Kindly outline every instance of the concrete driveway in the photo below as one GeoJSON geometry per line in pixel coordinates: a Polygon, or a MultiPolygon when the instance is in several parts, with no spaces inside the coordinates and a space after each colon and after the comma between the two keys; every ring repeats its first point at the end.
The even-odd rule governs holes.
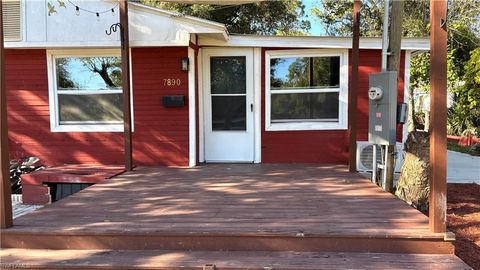
{"type": "Polygon", "coordinates": [[[480,184],[480,156],[473,156],[466,154],[453,151],[448,151],[447,162],[447,175],[448,183],[475,183],[480,184]]]}

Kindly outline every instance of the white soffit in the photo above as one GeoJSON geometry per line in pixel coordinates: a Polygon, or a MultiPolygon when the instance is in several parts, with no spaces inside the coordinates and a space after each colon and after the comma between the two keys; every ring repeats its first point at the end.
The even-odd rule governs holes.
{"type": "MultiPolygon", "coordinates": [[[[352,48],[352,37],[333,37],[299,36],[266,36],[244,35],[230,35],[230,40],[222,42],[200,35],[199,38],[199,46],[216,46],[239,47],[246,47],[299,48],[352,48]]],[[[403,50],[430,50],[430,43],[429,38],[403,38],[401,46],[403,50]]],[[[381,38],[360,38],[360,49],[381,49],[382,45],[382,41],[381,38]]]]}

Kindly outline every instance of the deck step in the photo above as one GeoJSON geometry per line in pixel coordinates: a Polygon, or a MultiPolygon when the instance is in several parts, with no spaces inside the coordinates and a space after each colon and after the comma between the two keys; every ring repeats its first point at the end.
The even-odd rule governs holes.
{"type": "Polygon", "coordinates": [[[472,269],[454,255],[375,253],[342,253],[320,252],[214,252],[210,251],[197,252],[149,250],[150,251],[88,250],[4,249],[0,251],[0,269],[100,269],[104,270],[111,269],[135,270],[139,269],[166,270],[180,269],[184,270],[203,269],[205,265],[214,265],[216,270],[233,269],[264,270],[268,269],[277,270],[344,269],[434,269],[438,270],[447,269],[472,269]]]}
{"type": "Polygon", "coordinates": [[[265,251],[276,252],[285,251],[308,252],[361,252],[439,254],[454,254],[454,247],[451,240],[447,241],[442,237],[411,237],[386,235],[382,236],[362,235],[291,235],[270,233],[234,234],[208,233],[173,234],[153,232],[80,232],[22,231],[20,227],[1,231],[0,239],[2,248],[41,249],[53,249],[57,250],[68,249],[91,250],[103,249],[114,250],[180,250],[203,251],[265,251]]]}

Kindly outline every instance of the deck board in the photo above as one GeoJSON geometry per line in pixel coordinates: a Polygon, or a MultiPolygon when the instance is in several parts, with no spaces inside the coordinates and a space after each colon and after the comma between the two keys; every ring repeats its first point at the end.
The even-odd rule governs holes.
{"type": "Polygon", "coordinates": [[[342,253],[320,252],[206,252],[164,251],[157,250],[143,251],[82,250],[37,250],[5,249],[0,251],[1,261],[0,268],[45,269],[148,269],[180,269],[184,270],[193,269],[203,269],[204,264],[215,264],[217,270],[228,269],[247,269],[252,270],[279,269],[283,270],[356,269],[426,269],[445,270],[450,269],[461,270],[470,268],[454,255],[397,254],[377,253],[342,253]]]}
{"type": "Polygon", "coordinates": [[[360,175],[348,173],[345,166],[329,166],[278,164],[249,165],[245,164],[216,164],[191,169],[181,168],[140,167],[131,172],[109,179],[53,204],[16,219],[15,226],[8,231],[102,232],[129,231],[152,231],[170,234],[179,233],[245,233],[270,232],[276,234],[289,234],[300,232],[311,235],[353,234],[379,236],[443,237],[443,235],[430,233],[427,217],[371,183],[360,175]]]}

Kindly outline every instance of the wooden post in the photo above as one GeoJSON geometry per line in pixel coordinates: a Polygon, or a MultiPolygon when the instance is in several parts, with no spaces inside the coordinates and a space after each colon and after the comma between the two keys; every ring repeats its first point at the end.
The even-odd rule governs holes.
{"type": "Polygon", "coordinates": [[[430,130],[430,167],[431,171],[430,186],[429,209],[429,221],[430,229],[434,232],[445,232],[446,228],[446,175],[447,135],[446,131],[447,117],[447,37],[446,25],[447,5],[447,0],[430,0],[430,50],[431,54],[430,63],[430,130]]]}
{"type": "Polygon", "coordinates": [[[349,172],[356,172],[356,152],[357,144],[356,146],[357,134],[357,120],[356,122],[357,113],[358,82],[359,56],[359,47],[360,25],[360,12],[361,0],[354,0],[353,15],[353,23],[352,30],[353,34],[352,41],[352,60],[351,75],[348,99],[348,123],[349,145],[349,172]]]}
{"type": "MultiPolygon", "coordinates": [[[[390,25],[389,38],[389,55],[387,59],[387,70],[399,72],[401,55],[401,42],[403,33],[402,29],[402,25],[404,8],[404,1],[393,1],[392,4],[390,25]]],[[[386,171],[385,190],[393,194],[395,164],[394,155],[396,149],[396,145],[388,145],[386,149],[387,149],[388,161],[386,165],[386,171]]]]}
{"type": "Polygon", "coordinates": [[[4,45],[3,22],[3,14],[2,3],[0,0],[0,179],[1,183],[0,188],[0,204],[1,202],[0,211],[0,228],[7,228],[13,225],[12,213],[11,192],[9,169],[8,133],[7,118],[7,105],[5,79],[5,62],[4,45]]]}
{"type": "Polygon", "coordinates": [[[124,126],[124,141],[125,167],[126,171],[131,171],[133,168],[132,145],[131,115],[130,90],[130,54],[129,39],[128,16],[128,4],[127,0],[119,0],[120,15],[121,33],[121,44],[122,66],[122,78],[123,100],[124,126]]]}

